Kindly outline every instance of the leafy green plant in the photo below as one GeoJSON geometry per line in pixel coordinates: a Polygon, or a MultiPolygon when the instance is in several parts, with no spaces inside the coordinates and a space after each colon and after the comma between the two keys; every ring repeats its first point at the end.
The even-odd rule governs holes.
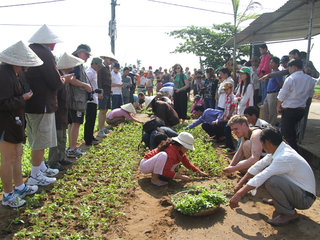
{"type": "Polygon", "coordinates": [[[207,210],[215,208],[221,204],[225,204],[227,202],[225,197],[224,194],[218,191],[213,192],[204,187],[200,186],[195,188],[191,190],[186,191],[186,193],[181,195],[179,192],[177,197],[177,194],[171,197],[171,200],[174,205],[174,208],[178,211],[184,214],[188,215],[192,215],[196,213],[198,213],[204,210],[207,210]]]}

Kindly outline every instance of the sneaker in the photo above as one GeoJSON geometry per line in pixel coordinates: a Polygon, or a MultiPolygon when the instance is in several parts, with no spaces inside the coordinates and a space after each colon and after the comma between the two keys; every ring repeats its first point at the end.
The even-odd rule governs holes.
{"type": "Polygon", "coordinates": [[[77,158],[83,156],[85,153],[82,152],[81,149],[77,148],[72,150],[70,149],[68,150],[66,155],[68,156],[66,157],[73,158],[77,158]]]}
{"type": "Polygon", "coordinates": [[[24,189],[20,191],[21,190],[14,189],[14,194],[22,199],[27,196],[30,195],[32,195],[37,192],[38,188],[38,186],[36,185],[29,185],[31,186],[25,185],[24,189]]]}
{"type": "Polygon", "coordinates": [[[107,137],[107,136],[104,131],[105,130],[99,130],[97,136],[98,137],[103,138],[107,137]]]}
{"type": "Polygon", "coordinates": [[[26,183],[28,185],[33,185],[46,186],[51,184],[55,182],[56,180],[56,178],[52,178],[44,176],[42,172],[41,172],[36,176],[38,177],[34,178],[31,176],[30,175],[26,183]]]}
{"type": "Polygon", "coordinates": [[[26,202],[26,201],[22,199],[18,196],[13,193],[11,193],[6,197],[3,196],[2,203],[2,205],[7,206],[14,208],[20,207],[21,206],[25,204],[26,202]]]}
{"type": "Polygon", "coordinates": [[[59,170],[58,169],[54,169],[47,166],[47,167],[46,171],[42,172],[44,176],[51,177],[56,176],[59,172],[59,170]]]}
{"type": "Polygon", "coordinates": [[[104,129],[105,130],[103,130],[105,134],[108,134],[110,132],[110,128],[109,130],[106,126],[104,129]]]}
{"type": "Polygon", "coordinates": [[[99,144],[99,140],[95,138],[93,138],[92,143],[94,145],[98,145],[99,144]]]}

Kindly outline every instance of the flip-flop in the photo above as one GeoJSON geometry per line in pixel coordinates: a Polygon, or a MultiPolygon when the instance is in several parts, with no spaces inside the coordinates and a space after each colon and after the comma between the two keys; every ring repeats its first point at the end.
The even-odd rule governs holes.
{"type": "Polygon", "coordinates": [[[157,183],[154,183],[151,181],[152,184],[156,186],[163,186],[168,184],[168,182],[162,181],[162,180],[157,183]]]}
{"type": "Polygon", "coordinates": [[[273,203],[273,199],[264,198],[263,197],[262,202],[269,205],[275,205],[273,203]]]}

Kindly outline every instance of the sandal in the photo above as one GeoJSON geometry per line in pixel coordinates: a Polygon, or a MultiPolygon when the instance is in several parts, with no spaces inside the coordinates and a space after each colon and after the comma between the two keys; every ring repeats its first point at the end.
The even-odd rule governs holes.
{"type": "Polygon", "coordinates": [[[161,180],[159,181],[160,182],[154,183],[151,181],[152,184],[156,186],[164,186],[168,184],[169,183],[161,180]]]}
{"type": "Polygon", "coordinates": [[[274,199],[263,198],[262,201],[263,203],[271,205],[274,205],[273,200],[274,199]]]}

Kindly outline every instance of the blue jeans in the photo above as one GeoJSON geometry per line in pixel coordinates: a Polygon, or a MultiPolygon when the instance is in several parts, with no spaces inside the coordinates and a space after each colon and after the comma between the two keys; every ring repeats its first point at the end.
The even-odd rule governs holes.
{"type": "Polygon", "coordinates": [[[210,108],[214,109],[215,107],[215,100],[211,98],[204,98],[204,107],[205,109],[210,108]]]}
{"type": "Polygon", "coordinates": [[[121,105],[123,105],[123,100],[122,95],[112,95],[112,109],[120,108],[121,105]]]}
{"type": "MultiPolygon", "coordinates": [[[[156,129],[152,131],[151,134],[145,133],[142,136],[142,141],[145,142],[146,146],[151,150],[157,147],[156,145],[155,147],[154,139],[157,133],[158,133],[158,129],[157,131],[156,129]]],[[[172,129],[168,127],[163,126],[159,128],[162,129],[169,138],[175,137],[178,136],[178,133],[173,130],[172,129]]]]}
{"type": "Polygon", "coordinates": [[[263,103],[267,95],[267,86],[269,81],[268,79],[265,81],[261,82],[261,93],[262,101],[261,99],[262,103],[263,103]]]}

